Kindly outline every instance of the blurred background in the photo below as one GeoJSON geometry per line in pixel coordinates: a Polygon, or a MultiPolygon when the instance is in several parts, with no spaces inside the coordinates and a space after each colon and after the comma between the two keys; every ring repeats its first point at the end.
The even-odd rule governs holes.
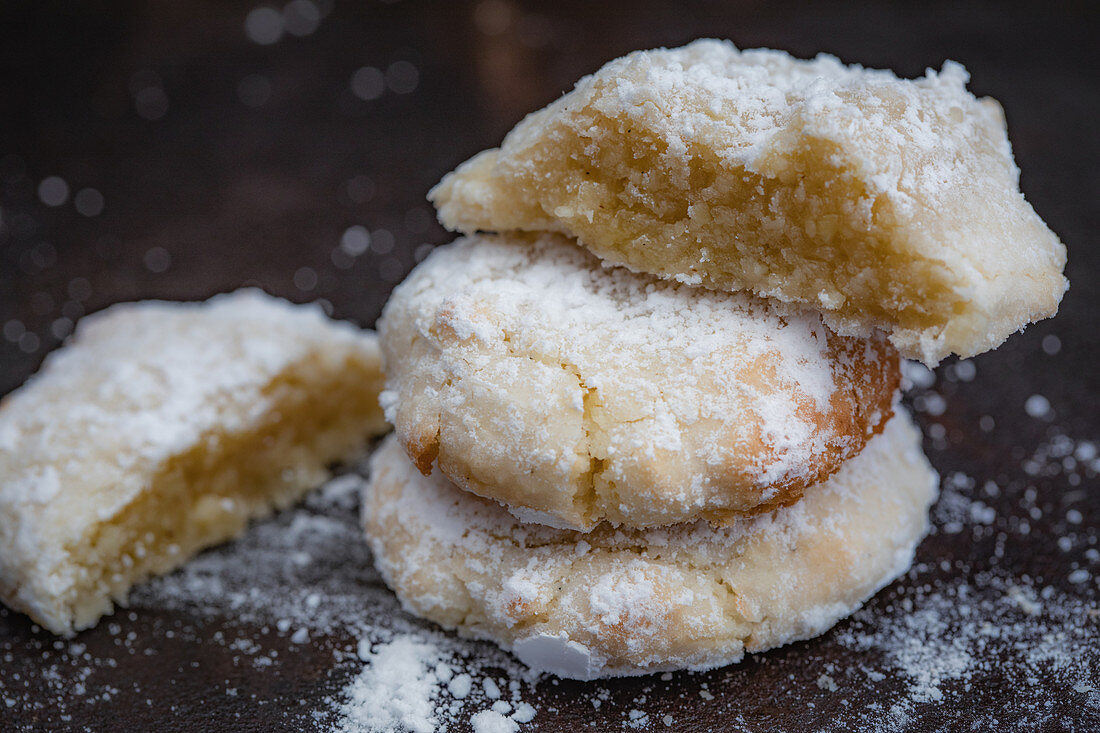
{"type": "Polygon", "coordinates": [[[372,325],[389,290],[431,246],[448,240],[423,197],[441,175],[480,149],[494,145],[525,114],[553,100],[602,63],[637,48],[678,45],[700,36],[728,37],[742,47],[770,46],[807,58],[820,51],[913,77],[951,57],[970,68],[974,93],[998,97],[1006,109],[1026,196],[1071,249],[1069,274],[1075,285],[1065,308],[1094,311],[1095,291],[1085,272],[1095,272],[1098,181],[1096,3],[684,2],[405,2],[310,0],[269,3],[215,1],[7,2],[0,7],[0,395],[20,383],[81,315],[117,301],[146,298],[195,299],[251,283],[296,301],[327,300],[336,316],[372,325]]]}
{"type": "MultiPolygon", "coordinates": [[[[970,69],[974,93],[995,96],[1004,106],[1025,196],[1068,246],[1070,289],[1058,317],[1032,326],[996,351],[916,377],[908,402],[918,414],[930,459],[947,480],[945,498],[932,514],[939,528],[921,547],[917,568],[835,633],[853,633],[905,606],[945,615],[913,637],[934,665],[959,637],[968,655],[933,696],[911,698],[913,714],[900,728],[944,730],[977,720],[976,729],[1082,730],[1100,722],[1097,686],[1100,492],[1096,446],[1100,441],[1100,241],[1100,66],[1096,61],[1100,14],[1097,2],[793,2],[786,0],[675,2],[480,0],[476,2],[280,0],[49,1],[6,0],[0,4],[0,396],[23,382],[84,315],[121,300],[196,299],[251,284],[298,302],[319,301],[335,316],[371,327],[392,287],[434,246],[448,241],[424,195],[443,174],[474,153],[496,144],[521,117],[560,96],[581,76],[625,52],[712,36],[809,57],[820,51],[913,78],[951,58],[970,69]],[[1057,625],[1023,625],[1018,607],[1001,605],[1007,588],[1052,589],[1042,617],[1057,625]],[[978,621],[1003,632],[996,644],[972,629],[978,621]],[[1059,640],[1062,627],[1075,629],[1092,643],[1059,640]],[[1092,666],[1091,684],[1069,675],[1092,666]]],[[[43,698],[28,681],[77,674],[23,618],[0,610],[0,696],[16,717],[0,712],[0,728],[79,725],[109,730],[117,713],[183,693],[175,682],[209,671],[211,685],[229,677],[236,653],[209,642],[220,627],[200,624],[193,637],[166,642],[155,624],[194,620],[149,612],[113,620],[136,648],[159,647],[158,673],[135,657],[102,674],[101,685],[124,687],[122,696],[65,720],[55,715],[68,681],[43,698]],[[144,689],[130,694],[119,680],[141,677],[144,689]]],[[[665,692],[632,680],[613,684],[601,714],[615,728],[640,695],[654,704],[700,697],[699,685],[729,696],[723,714],[677,712],[686,729],[803,729],[858,709],[874,720],[896,679],[847,691],[843,704],[822,687],[822,671],[858,669],[869,661],[828,635],[707,676],[678,676],[665,692]]],[[[255,731],[307,726],[304,712],[290,727],[284,709],[337,691],[352,671],[331,672],[331,655],[313,658],[307,675],[297,650],[261,680],[243,674],[235,683],[271,705],[253,709],[255,731]]],[[[572,729],[597,715],[580,685],[540,686],[543,729],[572,729]]],[[[196,716],[238,727],[239,704],[206,698],[199,686],[174,718],[159,708],[152,719],[165,729],[193,730],[196,716]]],[[[118,640],[102,626],[79,639],[111,660],[118,640]]]]}

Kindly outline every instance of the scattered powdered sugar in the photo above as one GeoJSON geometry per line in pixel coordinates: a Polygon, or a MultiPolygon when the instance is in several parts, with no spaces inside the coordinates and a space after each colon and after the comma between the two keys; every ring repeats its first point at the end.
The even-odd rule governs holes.
{"type": "MultiPolygon", "coordinates": [[[[161,646],[189,638],[211,657],[228,658],[237,672],[204,692],[248,707],[268,703],[247,685],[256,676],[298,675],[294,655],[316,655],[317,666],[331,669],[327,694],[303,693],[300,713],[287,714],[287,728],[348,732],[429,730],[518,731],[529,725],[557,721],[558,707],[583,705],[596,729],[667,730],[719,717],[732,729],[755,729],[773,719],[774,702],[761,706],[737,691],[752,689],[759,674],[778,684],[785,715],[804,722],[768,725],[775,729],[904,731],[915,727],[1013,730],[1084,729],[1100,720],[1100,644],[1100,543],[1088,497],[1098,473],[1097,440],[1072,438],[1055,425],[1039,444],[1018,454],[1020,473],[1034,480],[1069,484],[1067,491],[1044,494],[1028,482],[975,477],[959,471],[943,475],[941,499],[932,511],[934,534],[921,549],[919,562],[906,576],[824,637],[702,675],[669,673],[634,680],[575,683],[535,676],[495,646],[458,638],[404,614],[376,573],[356,516],[362,478],[354,472],[334,480],[299,505],[251,528],[240,540],[202,554],[179,571],[144,584],[134,594],[131,605],[76,641],[0,634],[0,708],[62,729],[120,706],[162,706],[158,719],[187,714],[176,700],[162,700],[153,684],[121,674],[128,656],[154,656],[159,663],[173,658],[161,646]],[[1053,521],[1045,567],[1055,568],[1047,575],[1000,570],[1027,564],[1011,553],[1030,552],[1040,538],[1026,527],[1038,519],[1053,521]],[[984,689],[1011,688],[1018,702],[1000,709],[982,704],[984,689]],[[16,648],[32,644],[41,649],[33,664],[16,648]],[[158,617],[189,619],[185,625],[160,623],[158,617]]],[[[9,624],[8,613],[0,608],[0,624],[9,624]]]]}
{"type": "MultiPolygon", "coordinates": [[[[308,644],[313,636],[343,636],[357,640],[337,658],[356,659],[365,665],[360,673],[314,717],[342,733],[373,733],[377,731],[440,732],[464,721],[481,731],[514,730],[535,718],[536,708],[522,700],[522,693],[539,679],[504,653],[433,630],[398,611],[395,600],[378,581],[357,520],[358,499],[366,464],[359,471],[336,477],[299,506],[266,523],[258,524],[233,545],[202,554],[173,575],[153,580],[134,593],[133,606],[181,610],[208,617],[231,616],[237,624],[270,624],[294,645],[308,644]],[[317,570],[339,562],[330,582],[317,570]],[[369,582],[379,588],[364,599],[361,582],[369,582]],[[497,703],[509,706],[508,715],[503,714],[497,703]],[[258,573],[257,568],[272,568],[271,573],[258,573]]],[[[257,643],[243,637],[229,642],[260,670],[276,662],[257,643]]]]}
{"type": "MultiPolygon", "coordinates": [[[[868,656],[869,666],[847,669],[842,686],[868,685],[888,677],[902,686],[899,694],[884,698],[882,707],[851,718],[876,730],[903,730],[920,719],[928,704],[954,703],[951,709],[976,694],[988,682],[1005,677],[1022,698],[1034,697],[1025,707],[1032,722],[1061,723],[1050,711],[1049,690],[1081,693],[1079,701],[1100,714],[1100,697],[1092,689],[1100,663],[1100,646],[1095,643],[1100,612],[1095,602],[1084,603],[1049,586],[1036,587],[1023,580],[984,570],[944,586],[933,587],[919,582],[930,567],[918,565],[911,572],[907,592],[887,607],[887,613],[860,611],[833,636],[841,646],[868,656]]],[[[981,721],[995,727],[998,710],[973,710],[973,724],[982,729],[981,721]]],[[[835,691],[837,686],[830,677],[827,689],[835,691]]]]}
{"type": "MultiPolygon", "coordinates": [[[[933,510],[933,517],[940,532],[948,534],[959,534],[966,528],[970,528],[977,535],[982,534],[983,529],[993,524],[996,518],[996,511],[982,500],[973,496],[975,485],[974,479],[964,474],[956,472],[942,477],[940,498],[933,510]]],[[[983,488],[986,494],[992,494],[995,489],[988,484],[983,488]]]]}
{"type": "MultiPolygon", "coordinates": [[[[1054,431],[1046,441],[1042,442],[1022,464],[1022,468],[1027,475],[1033,477],[1064,477],[1071,487],[1078,487],[1085,481],[1095,479],[1100,473],[1100,452],[1095,441],[1087,440],[1077,440],[1060,431],[1054,431]]],[[[1068,496],[1081,496],[1072,492],[1068,496]]]]}

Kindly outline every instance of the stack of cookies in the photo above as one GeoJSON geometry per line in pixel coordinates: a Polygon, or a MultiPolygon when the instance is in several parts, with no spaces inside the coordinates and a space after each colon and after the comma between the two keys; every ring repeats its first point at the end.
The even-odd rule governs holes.
{"type": "Polygon", "coordinates": [[[634,53],[581,80],[571,93],[521,122],[499,148],[481,153],[448,176],[431,194],[444,224],[468,235],[432,254],[395,290],[379,324],[386,380],[381,402],[396,431],[377,452],[363,503],[364,521],[378,567],[408,610],[465,634],[494,640],[534,668],[579,679],[721,666],[750,653],[819,634],[907,569],[924,531],[938,482],[920,447],[920,435],[898,403],[899,354],[933,365],[952,352],[967,356],[994,347],[1024,324],[1053,314],[1064,290],[1064,248],[1021,197],[999,105],[967,93],[965,71],[953,63],[914,82],[821,57],[804,62],[775,51],[739,51],[726,42],[700,41],[682,49],[634,53]]]}

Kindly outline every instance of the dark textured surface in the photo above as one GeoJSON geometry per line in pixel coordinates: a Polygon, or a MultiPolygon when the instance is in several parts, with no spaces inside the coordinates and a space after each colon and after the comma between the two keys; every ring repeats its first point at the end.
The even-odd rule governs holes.
{"type": "MultiPolygon", "coordinates": [[[[1004,4],[772,3],[382,3],[336,3],[313,33],[259,46],[243,31],[251,2],[3,3],[0,15],[0,395],[20,385],[81,315],[118,301],[146,298],[193,299],[252,283],[297,301],[324,299],[336,316],[372,325],[390,289],[412,265],[417,246],[447,241],[423,196],[446,170],[499,139],[523,114],[552,100],[581,75],[630,50],[713,36],[810,55],[819,50],[912,76],[951,57],[969,67],[974,92],[996,96],[1005,107],[1025,195],[1068,246],[1071,287],[1060,314],[973,361],[976,377],[945,365],[933,390],[915,395],[930,460],[951,482],[954,505],[934,511],[938,528],[919,549],[919,566],[832,633],[712,673],[589,685],[545,682],[526,698],[540,709],[534,725],[545,730],[621,728],[632,708],[645,710],[652,727],[690,730],[851,728],[1096,730],[1100,726],[1098,597],[1100,497],[1096,471],[1077,459],[1100,440],[1100,299],[1097,292],[1100,216],[1100,85],[1093,56],[1098,27],[1095,3],[1004,4]],[[954,609],[972,610],[914,629],[914,644],[943,650],[954,635],[973,642],[963,662],[972,668],[948,675],[938,698],[913,692],[913,670],[878,646],[851,641],[870,628],[881,637],[915,609],[954,609]],[[350,79],[361,66],[390,70],[382,96],[367,101],[354,95],[350,79]],[[358,257],[338,253],[342,233],[354,224],[372,231],[373,248],[358,257]],[[48,175],[64,178],[71,192],[61,206],[45,206],[37,188],[48,175]],[[97,216],[79,214],[72,197],[86,187],[100,191],[106,204],[97,216]],[[1015,587],[1046,596],[1037,615],[1010,603],[1015,587]],[[1034,418],[1023,406],[1033,394],[1046,396],[1052,411],[1034,418]],[[974,642],[984,622],[995,642],[974,642]],[[600,708],[590,703],[596,689],[609,691],[600,708]],[[960,506],[962,530],[949,527],[960,506]],[[905,716],[888,714],[901,700],[905,716]]],[[[77,637],[81,653],[37,630],[23,617],[0,610],[0,729],[275,730],[329,725],[326,703],[358,670],[353,661],[333,662],[333,650],[354,648],[354,637],[334,632],[303,648],[263,625],[147,603],[77,637]],[[282,655],[260,672],[217,638],[225,626],[282,655]]],[[[295,581],[320,588],[333,576],[372,599],[383,593],[361,547],[342,560],[322,563],[295,581]]],[[[365,613],[395,613],[393,604],[364,603],[365,613]]]]}

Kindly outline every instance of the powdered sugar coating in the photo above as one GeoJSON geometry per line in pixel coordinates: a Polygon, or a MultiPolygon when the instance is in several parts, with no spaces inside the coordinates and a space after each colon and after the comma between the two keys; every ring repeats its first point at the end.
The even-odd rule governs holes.
{"type": "Polygon", "coordinates": [[[381,385],[380,356],[375,335],[327,319],[318,307],[295,306],[257,291],[241,291],[199,303],[148,302],[118,305],[82,320],[71,343],[49,356],[39,374],[4,399],[0,413],[0,598],[59,634],[88,626],[125,596],[130,580],[177,566],[191,551],[236,534],[250,517],[270,513],[273,504],[284,505],[327,477],[326,463],[362,448],[368,435],[385,432],[385,422],[373,401],[381,385]],[[280,447],[279,468],[248,464],[249,458],[281,440],[292,441],[280,447]],[[294,436],[290,419],[308,424],[303,414],[279,415],[293,409],[322,416],[314,434],[294,436]],[[165,539],[161,525],[187,516],[194,524],[165,539]],[[184,495],[206,478],[216,481],[209,497],[184,495]],[[271,470],[283,471],[266,487],[246,484],[271,470]],[[143,505],[150,514],[147,539],[138,530],[143,505]],[[156,517],[159,512],[179,513],[177,518],[156,517]],[[224,465],[235,455],[241,465],[224,465]]]}
{"type": "Polygon", "coordinates": [[[523,661],[563,676],[585,679],[685,668],[706,669],[738,661],[746,651],[758,651],[821,633],[910,566],[914,548],[927,529],[927,510],[936,493],[936,476],[919,449],[919,435],[906,414],[899,412],[879,436],[829,480],[810,489],[799,503],[717,529],[704,522],[647,530],[618,529],[603,523],[587,535],[520,522],[496,504],[464,493],[437,474],[426,478],[406,459],[396,438],[389,438],[373,457],[371,482],[364,490],[363,520],[378,568],[408,610],[461,633],[492,640],[517,653],[523,661]]]}
{"type": "Polygon", "coordinates": [[[933,365],[952,352],[968,356],[990,349],[1030,322],[1055,314],[1064,289],[1065,248],[1023,198],[1000,107],[994,100],[978,100],[966,90],[967,71],[955,62],[912,81],[821,55],[808,61],[765,49],[740,51],[730,43],[702,39],[682,48],[631,53],[579,81],[572,92],[520,122],[498,149],[483,152],[447,176],[430,194],[444,225],[458,231],[546,230],[567,233],[608,261],[685,282],[726,290],[743,290],[820,309],[836,331],[865,334],[884,328],[903,355],[933,365]]]}
{"type": "Polygon", "coordinates": [[[883,338],[853,339],[832,334],[817,315],[771,305],[747,296],[708,291],[600,265],[597,259],[558,235],[469,237],[437,250],[394,291],[379,323],[388,379],[381,401],[411,457],[427,470],[437,457],[440,469],[463,488],[504,503],[523,519],[565,528],[588,529],[604,519],[632,526],[653,526],[704,518],[720,523],[744,514],[796,500],[803,488],[825,478],[856,453],[889,417],[899,375],[896,355],[883,338]]]}

